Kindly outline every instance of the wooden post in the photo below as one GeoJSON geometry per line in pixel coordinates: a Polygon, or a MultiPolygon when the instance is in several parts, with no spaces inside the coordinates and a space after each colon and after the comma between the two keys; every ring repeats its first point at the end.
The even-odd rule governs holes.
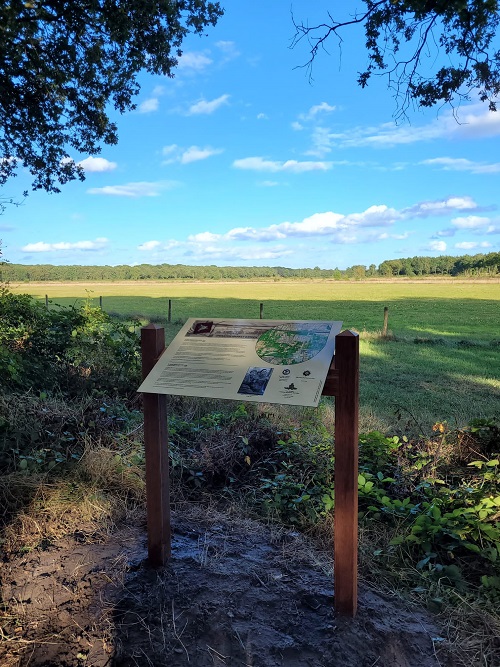
{"type": "Polygon", "coordinates": [[[384,317],[383,322],[382,335],[383,337],[387,337],[388,329],[388,306],[384,307],[384,317]]]}
{"type": "Polygon", "coordinates": [[[260,319],[263,319],[263,308],[264,304],[262,303],[260,303],[260,319]]]}
{"type": "Polygon", "coordinates": [[[357,559],[358,525],[358,404],[359,382],[359,334],[349,331],[345,331],[336,336],[335,359],[335,368],[338,374],[338,381],[335,405],[335,494],[334,517],[334,574],[335,608],[338,613],[354,617],[357,609],[357,559]]]}
{"type": "Polygon", "coordinates": [[[168,301],[168,319],[167,317],[169,324],[171,321],[172,307],[172,303],[170,298],[168,301]]]}
{"type": "Polygon", "coordinates": [[[49,301],[47,293],[45,296],[45,306],[48,311],[49,308],[49,301]]]}
{"type": "MultiPolygon", "coordinates": [[[[146,463],[147,524],[148,528],[148,551],[149,563],[154,567],[163,566],[171,554],[169,475],[168,435],[166,401],[166,395],[143,393],[145,453],[146,463]]],[[[165,348],[165,335],[164,328],[150,324],[141,328],[142,375],[143,379],[148,375],[165,348]]]]}
{"type": "Polygon", "coordinates": [[[103,308],[103,300],[102,296],[99,296],[99,306],[102,311],[103,308]]]}

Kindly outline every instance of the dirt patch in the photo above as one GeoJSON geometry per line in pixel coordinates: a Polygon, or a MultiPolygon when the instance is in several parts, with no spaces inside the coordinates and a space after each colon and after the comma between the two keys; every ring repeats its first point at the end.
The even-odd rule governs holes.
{"type": "Polygon", "coordinates": [[[110,536],[88,535],[83,531],[3,564],[1,592],[5,610],[0,661],[3,667],[36,667],[56,665],[71,667],[207,666],[250,667],[435,667],[454,664],[436,649],[443,647],[439,629],[424,611],[405,606],[401,601],[384,597],[362,587],[356,620],[336,617],[333,610],[333,586],[330,561],[305,538],[295,532],[217,516],[189,520],[184,517],[174,519],[173,557],[166,568],[155,571],[146,566],[146,536],[144,527],[123,528],[110,536]]]}

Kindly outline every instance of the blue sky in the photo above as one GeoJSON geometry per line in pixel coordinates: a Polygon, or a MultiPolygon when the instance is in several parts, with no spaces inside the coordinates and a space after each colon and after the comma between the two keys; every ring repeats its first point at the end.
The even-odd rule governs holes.
{"type": "MultiPolygon", "coordinates": [[[[14,263],[101,264],[167,263],[342,268],[355,264],[378,264],[385,259],[418,255],[459,255],[500,250],[500,112],[492,113],[474,99],[453,112],[449,109],[409,110],[407,119],[394,122],[395,102],[382,79],[361,90],[356,83],[357,74],[366,64],[363,35],[358,31],[346,32],[341,54],[335,42],[317,60],[311,73],[301,66],[309,59],[305,41],[289,49],[294,32],[289,3],[255,0],[251,3],[226,2],[226,13],[205,37],[188,39],[174,79],[143,75],[137,110],[118,117],[119,146],[105,147],[99,156],[70,155],[84,166],[87,180],[64,185],[61,194],[31,193],[21,207],[9,206],[0,218],[0,233],[5,257],[14,263]]],[[[324,20],[333,2],[299,0],[291,4],[297,20],[324,20]]],[[[22,173],[1,189],[0,195],[18,199],[31,181],[22,173]]]]}

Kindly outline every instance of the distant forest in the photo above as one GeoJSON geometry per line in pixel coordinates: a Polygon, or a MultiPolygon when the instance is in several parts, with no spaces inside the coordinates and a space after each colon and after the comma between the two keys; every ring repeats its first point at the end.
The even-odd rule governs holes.
{"type": "Polygon", "coordinates": [[[294,269],[283,267],[267,267],[197,266],[161,264],[157,265],[145,264],[136,265],[100,266],[65,265],[61,266],[36,264],[32,265],[0,263],[0,280],[8,282],[53,281],[112,281],[135,280],[238,280],[296,278],[360,279],[372,277],[445,275],[454,276],[500,275],[500,252],[494,252],[485,254],[459,256],[417,257],[387,260],[378,265],[372,264],[368,267],[361,265],[355,265],[344,270],[312,268],[294,269]]]}

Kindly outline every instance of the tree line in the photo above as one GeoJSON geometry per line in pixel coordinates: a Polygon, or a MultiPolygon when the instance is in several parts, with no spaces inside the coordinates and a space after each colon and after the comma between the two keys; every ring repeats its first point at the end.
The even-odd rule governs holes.
{"type": "Polygon", "coordinates": [[[318,267],[296,269],[278,266],[274,267],[241,267],[209,265],[205,266],[193,266],[177,264],[97,266],[36,264],[32,265],[4,263],[0,265],[0,280],[5,282],[74,281],[173,280],[236,280],[298,278],[349,279],[361,279],[373,277],[446,275],[455,276],[496,275],[500,274],[500,251],[486,254],[430,257],[417,256],[410,258],[385,260],[378,266],[355,265],[342,270],[338,268],[330,269],[322,269],[318,267]]]}

